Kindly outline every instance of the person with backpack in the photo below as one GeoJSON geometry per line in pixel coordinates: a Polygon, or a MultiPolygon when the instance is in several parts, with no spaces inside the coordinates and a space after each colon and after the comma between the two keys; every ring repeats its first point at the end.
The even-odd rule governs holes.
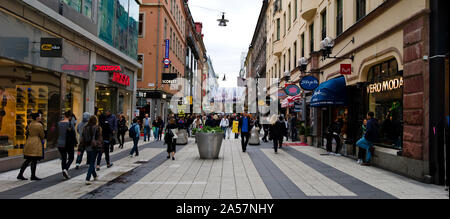
{"type": "Polygon", "coordinates": [[[99,176],[95,170],[95,163],[97,154],[99,150],[102,146],[102,129],[96,124],[98,123],[96,115],[91,115],[87,123],[82,129],[78,151],[86,151],[87,155],[87,161],[89,165],[85,182],[86,186],[91,184],[90,179],[93,175],[95,182],[99,176]]]}
{"type": "Polygon", "coordinates": [[[136,118],[133,119],[133,123],[131,126],[129,130],[129,137],[133,139],[133,147],[131,151],[130,152],[130,159],[131,157],[132,159],[134,152],[136,157],[139,156],[138,146],[140,131],[140,127],[138,123],[138,119],[136,118]]]}
{"type": "MultiPolygon", "coordinates": [[[[80,141],[79,141],[81,144],[81,141],[83,129],[87,124],[91,116],[91,114],[87,112],[83,113],[83,119],[81,123],[77,126],[77,132],[79,136],[80,141]]],[[[84,150],[80,150],[80,148],[79,147],[77,154],[76,165],[75,169],[79,169],[79,167],[81,164],[83,157],[85,151],[84,150]]]]}
{"type": "Polygon", "coordinates": [[[366,166],[370,166],[370,162],[372,157],[372,151],[374,143],[377,141],[378,137],[378,120],[374,118],[374,113],[370,111],[367,115],[367,123],[366,132],[364,136],[357,142],[357,146],[361,149],[361,148],[365,150],[366,152],[366,156],[362,164],[360,165],[366,166]]]}
{"type": "Polygon", "coordinates": [[[58,135],[57,146],[59,151],[61,155],[61,163],[62,173],[65,179],[69,179],[70,177],[68,173],[70,166],[74,160],[74,148],[76,144],[77,146],[77,141],[74,122],[72,120],[72,115],[73,115],[71,111],[66,111],[64,114],[64,119],[58,123],[58,135]]]}
{"type": "Polygon", "coordinates": [[[107,164],[107,168],[109,168],[114,165],[110,162],[110,155],[109,157],[110,149],[110,143],[113,135],[113,131],[105,114],[101,114],[99,120],[100,127],[102,128],[102,141],[103,139],[101,150],[98,152],[97,157],[97,165],[96,170],[99,171],[102,157],[103,152],[105,155],[105,160],[107,164]]]}

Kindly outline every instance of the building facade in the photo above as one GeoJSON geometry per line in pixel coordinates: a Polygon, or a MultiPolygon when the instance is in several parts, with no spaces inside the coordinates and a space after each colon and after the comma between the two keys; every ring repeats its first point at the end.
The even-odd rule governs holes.
{"type": "Polygon", "coordinates": [[[48,0],[44,1],[14,0],[14,1],[0,1],[0,25],[4,31],[0,32],[0,95],[2,100],[2,110],[0,122],[0,171],[17,168],[23,160],[21,156],[26,139],[25,129],[31,119],[30,114],[40,112],[43,116],[43,121],[47,136],[45,147],[46,159],[57,158],[56,142],[57,136],[55,130],[64,112],[71,110],[80,122],[84,111],[96,114],[109,110],[115,114],[124,114],[128,122],[132,119],[135,108],[136,82],[136,72],[141,65],[137,62],[137,42],[139,2],[132,0],[111,1],[99,0],[48,0]]]}
{"type": "MultiPolygon", "coordinates": [[[[287,72],[291,75],[289,83],[298,83],[305,75],[315,76],[323,86],[335,84],[344,78],[345,85],[341,94],[325,94],[319,90],[304,93],[302,97],[308,109],[306,125],[311,126],[314,139],[314,145],[322,147],[325,143],[327,128],[334,121],[341,118],[344,122],[342,133],[345,153],[352,157],[357,155],[356,141],[362,136],[361,127],[368,111],[374,112],[379,122],[379,138],[375,145],[374,164],[378,166],[418,180],[442,184],[444,169],[444,136],[445,116],[449,117],[444,96],[448,96],[448,83],[444,84],[448,77],[448,50],[432,53],[432,44],[438,42],[437,37],[433,38],[432,30],[434,22],[439,23],[437,19],[432,22],[432,15],[443,13],[436,9],[432,9],[435,5],[444,4],[437,1],[415,0],[408,1],[402,0],[307,1],[269,0],[268,18],[267,75],[281,79],[280,89],[287,80],[282,73],[287,72]],[[431,70],[432,63],[430,57],[441,60],[440,72],[433,73],[439,76],[440,80],[434,79],[431,70]],[[333,40],[333,45],[330,55],[324,56],[322,42],[327,37],[333,40]],[[301,72],[296,61],[304,56],[308,63],[305,71],[301,72]],[[345,100],[340,103],[331,99],[341,97],[345,100]],[[438,109],[439,113],[431,114],[432,111],[438,109]],[[342,71],[350,66],[350,72],[342,71]],[[431,95],[435,89],[435,96],[431,95]]],[[[448,29],[441,29],[442,33],[448,34],[448,29]]]]}
{"type": "MultiPolygon", "coordinates": [[[[187,16],[185,10],[185,2],[182,0],[143,0],[140,9],[140,17],[142,29],[139,35],[139,56],[143,63],[142,73],[138,75],[138,83],[137,106],[140,110],[140,118],[149,113],[152,120],[159,116],[165,119],[170,112],[169,106],[173,95],[177,93],[177,90],[171,89],[171,84],[164,84],[162,78],[164,74],[171,73],[180,78],[185,77],[185,52],[187,48],[186,36],[186,24],[187,16]],[[167,66],[163,61],[167,58],[171,61],[167,66]]],[[[183,81],[178,82],[183,83],[183,81]]]]}

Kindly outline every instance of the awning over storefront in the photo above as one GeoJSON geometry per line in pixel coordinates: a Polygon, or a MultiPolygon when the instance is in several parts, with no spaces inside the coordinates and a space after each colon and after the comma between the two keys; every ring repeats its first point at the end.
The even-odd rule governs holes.
{"type": "Polygon", "coordinates": [[[310,107],[320,107],[332,105],[347,105],[346,84],[345,77],[340,77],[321,83],[315,91],[311,99],[310,107]]]}

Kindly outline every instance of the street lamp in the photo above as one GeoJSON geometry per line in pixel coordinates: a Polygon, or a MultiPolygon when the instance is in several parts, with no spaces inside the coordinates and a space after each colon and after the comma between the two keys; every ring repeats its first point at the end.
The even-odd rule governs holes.
{"type": "Polygon", "coordinates": [[[290,71],[285,71],[284,74],[285,79],[286,77],[286,81],[289,81],[290,79],[291,74],[290,71]]]}
{"type": "Polygon", "coordinates": [[[320,44],[320,50],[322,53],[323,59],[325,59],[329,57],[331,55],[333,47],[334,47],[334,39],[333,41],[330,37],[326,37],[320,44]]]}
{"type": "Polygon", "coordinates": [[[299,70],[302,72],[305,72],[307,68],[308,62],[308,61],[305,57],[301,57],[298,61],[299,70]]]}
{"type": "Polygon", "coordinates": [[[217,20],[218,22],[219,20],[219,26],[225,27],[226,25],[227,27],[227,22],[229,22],[229,20],[225,19],[225,12],[222,12],[222,18],[217,20]]]}

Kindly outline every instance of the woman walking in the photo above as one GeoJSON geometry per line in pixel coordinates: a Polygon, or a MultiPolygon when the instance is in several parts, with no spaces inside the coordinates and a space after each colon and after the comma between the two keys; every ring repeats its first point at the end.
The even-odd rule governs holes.
{"type": "Polygon", "coordinates": [[[74,148],[77,142],[74,123],[72,120],[72,115],[71,111],[64,112],[64,119],[58,123],[58,139],[57,141],[58,149],[61,155],[61,163],[62,173],[66,180],[70,178],[68,172],[70,166],[74,160],[74,148]]]}
{"type": "Polygon", "coordinates": [[[84,127],[82,131],[79,149],[78,150],[82,150],[87,152],[87,161],[89,165],[85,183],[87,185],[91,185],[90,179],[92,175],[95,181],[100,176],[96,172],[95,167],[95,163],[98,151],[101,150],[102,144],[102,129],[98,125],[97,116],[90,116],[88,123],[84,127]]]}
{"type": "Polygon", "coordinates": [[[123,149],[124,143],[124,138],[125,134],[128,129],[128,127],[126,125],[126,120],[124,115],[122,113],[119,118],[118,127],[118,131],[117,136],[119,143],[119,148],[122,149],[123,149]]]}
{"type": "Polygon", "coordinates": [[[165,135],[165,142],[167,145],[167,152],[168,154],[167,159],[170,159],[172,156],[172,160],[175,160],[176,146],[176,137],[178,127],[176,123],[176,120],[172,118],[166,128],[165,135]]]}
{"type": "Polygon", "coordinates": [[[229,126],[229,122],[228,118],[224,116],[221,121],[220,123],[220,127],[221,127],[224,134],[224,139],[226,139],[227,131],[227,130],[229,126]]]}
{"type": "Polygon", "coordinates": [[[130,157],[133,157],[134,152],[136,157],[139,156],[138,146],[140,131],[140,127],[138,123],[138,119],[136,118],[133,119],[133,124],[132,124],[130,129],[129,132],[129,137],[133,139],[133,147],[131,151],[130,152],[130,157]]]}
{"type": "Polygon", "coordinates": [[[163,130],[165,126],[165,123],[161,117],[158,117],[160,127],[159,128],[158,136],[158,140],[161,141],[163,130]]]}
{"type": "Polygon", "coordinates": [[[40,122],[41,118],[40,114],[35,113],[31,115],[33,121],[28,127],[28,132],[29,134],[23,152],[25,160],[26,159],[21,168],[17,179],[22,180],[28,180],[23,175],[24,172],[31,162],[31,180],[41,180],[40,178],[36,177],[36,173],[37,161],[43,157],[42,142],[45,136],[43,126],[40,122]]]}
{"type": "MultiPolygon", "coordinates": [[[[83,114],[83,119],[81,123],[77,126],[77,132],[79,136],[80,141],[79,141],[81,144],[81,139],[83,130],[84,128],[87,124],[91,116],[90,113],[86,112],[84,113],[83,114]]],[[[79,167],[81,164],[83,157],[85,151],[84,150],[80,150],[80,148],[78,148],[76,163],[75,169],[79,169],[79,167]]]]}
{"type": "Polygon", "coordinates": [[[284,122],[282,117],[280,116],[277,120],[277,115],[273,115],[270,120],[269,136],[269,140],[273,140],[273,147],[276,154],[278,153],[278,148],[281,148],[282,146],[284,135],[286,131],[286,127],[285,122],[284,122]]]}

